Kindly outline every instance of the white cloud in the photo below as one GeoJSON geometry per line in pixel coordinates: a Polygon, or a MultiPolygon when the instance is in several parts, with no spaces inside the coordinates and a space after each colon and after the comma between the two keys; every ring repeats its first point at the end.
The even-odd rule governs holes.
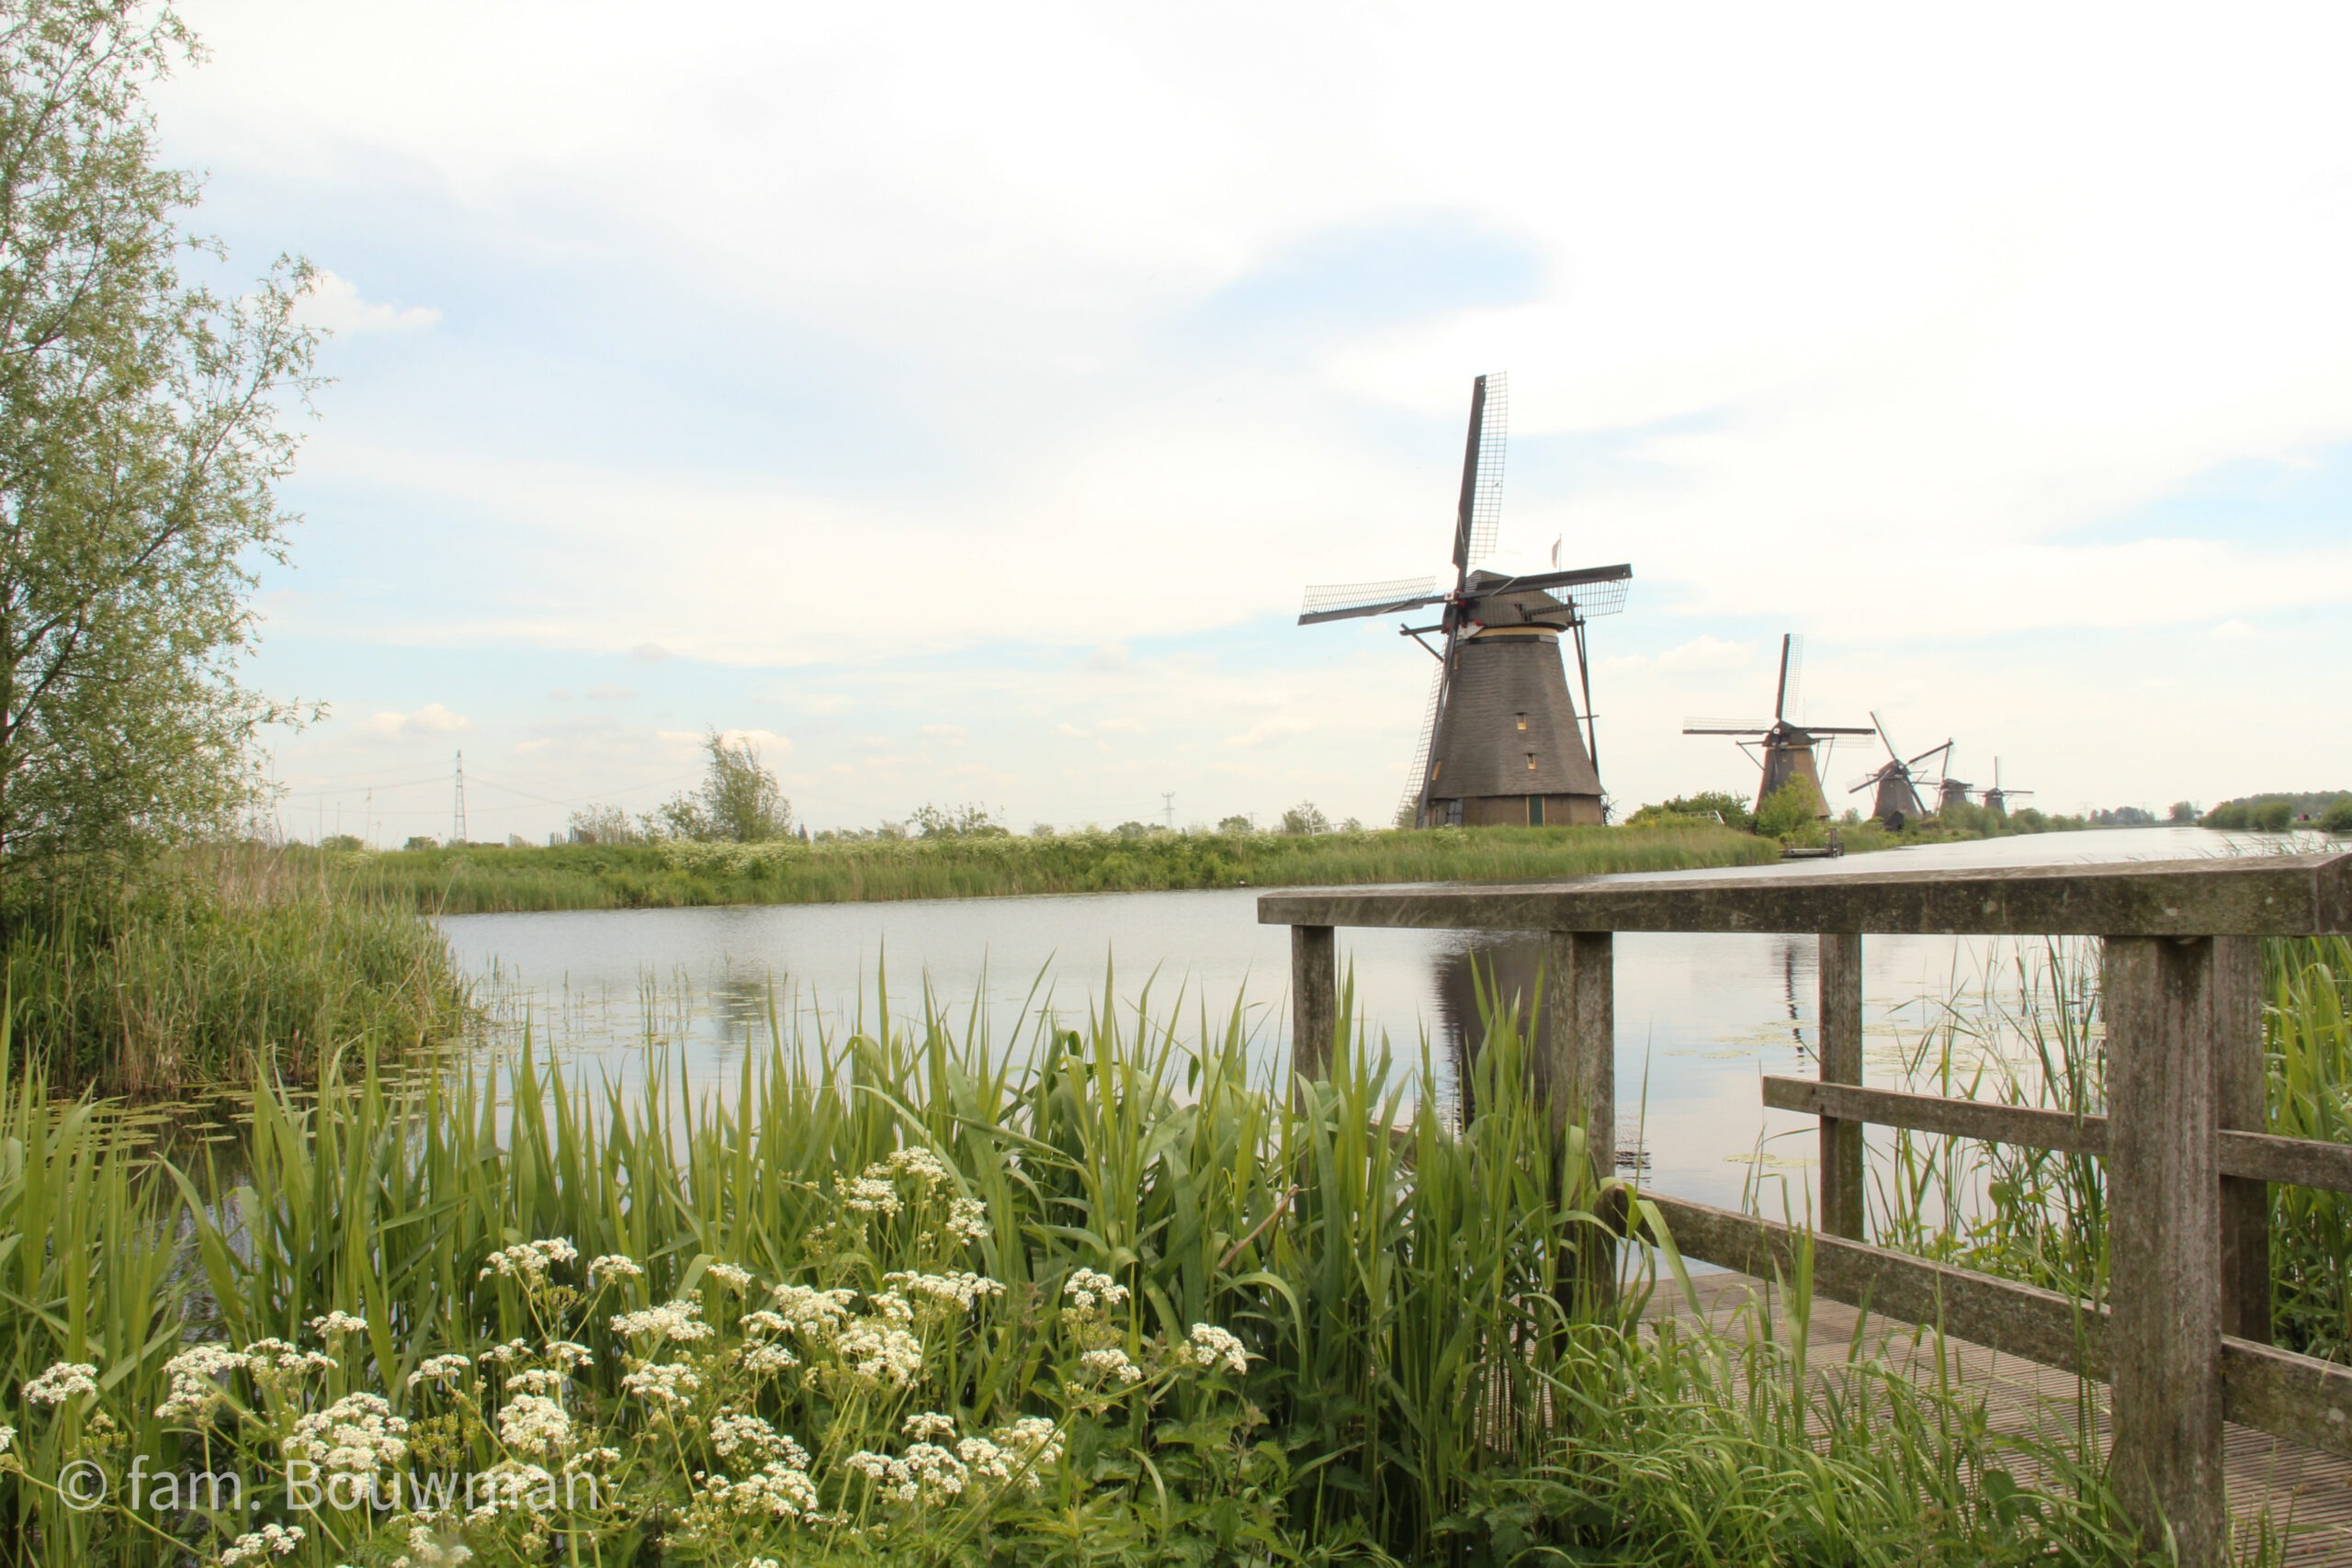
{"type": "Polygon", "coordinates": [[[364,300],[355,284],[334,272],[321,268],[295,307],[296,321],[343,336],[384,333],[409,333],[431,327],[441,320],[441,311],[430,307],[400,307],[364,300]]]}
{"type": "Polygon", "coordinates": [[[358,728],[367,735],[396,739],[433,739],[468,732],[476,728],[473,722],[435,701],[407,713],[379,711],[358,724],[358,728]]]}
{"type": "Polygon", "coordinates": [[[587,687],[582,694],[587,700],[600,702],[624,702],[635,699],[639,694],[635,689],[616,684],[604,683],[587,687]]]}
{"type": "Polygon", "coordinates": [[[1740,668],[1749,661],[1752,650],[1745,644],[1721,640],[1710,635],[1704,635],[1669,649],[1658,656],[1657,662],[1660,668],[1676,672],[1718,671],[1740,668]]]}

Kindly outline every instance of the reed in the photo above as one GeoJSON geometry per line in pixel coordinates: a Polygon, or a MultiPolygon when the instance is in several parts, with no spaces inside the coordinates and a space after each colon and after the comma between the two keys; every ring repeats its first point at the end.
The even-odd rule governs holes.
{"type": "MultiPolygon", "coordinates": [[[[1130,838],[1098,831],[1033,838],[978,836],[828,843],[584,845],[410,850],[376,853],[327,852],[363,886],[389,902],[447,914],[754,903],[805,903],[1442,880],[1529,880],[1606,873],[1762,863],[1777,858],[1777,844],[1708,823],[1677,827],[1443,829],[1431,832],[1376,831],[1317,835],[1157,833],[1130,838]]],[[[321,852],[294,848],[287,855],[300,862],[321,852]]]]}
{"type": "Polygon", "coordinates": [[[19,1042],[37,1042],[46,1068],[59,1082],[130,1095],[179,1094],[206,1084],[241,1084],[271,1076],[307,1080],[335,1050],[364,1049],[390,1055],[458,1036],[472,1018],[468,991],[442,939],[412,914],[362,895],[348,869],[321,857],[293,858],[256,846],[232,845],[179,854],[125,876],[79,878],[20,892],[0,927],[0,986],[19,1042]]]}
{"type": "Polygon", "coordinates": [[[0,1212],[15,1246],[0,1301],[18,1468],[0,1473],[0,1547],[12,1563],[217,1562],[268,1525],[303,1529],[283,1562],[374,1563],[465,1542],[481,1562],[933,1561],[1012,1562],[1964,1562],[2130,1561],[2103,1491],[2080,1452],[1995,1435],[1960,1390],[1912,1387],[1860,1345],[1809,1355],[1753,1323],[1726,1336],[1643,1316],[1664,1236],[1638,1237],[1629,1289],[1603,1304],[1567,1289],[1597,1232],[1579,1134],[1556,1130],[1529,1092],[1518,1013],[1491,1000],[1467,1126],[1455,1125],[1427,1058],[1398,1064],[1376,1042],[1346,1042],[1328,1078],[1291,1096],[1257,1062],[1240,1014],[1150,1001],[998,1039],[981,1012],[899,1021],[888,996],[839,1036],[786,1026],[719,1090],[694,1089],[658,1047],[636,1088],[599,1080],[533,1049],[401,1080],[364,1056],[331,1057],[313,1094],[269,1085],[228,1159],[164,1164],[124,1141],[91,1104],[55,1106],[37,1069],[9,1066],[0,1212]],[[818,1369],[841,1345],[820,1335],[789,1340],[808,1375],[751,1388],[737,1371],[752,1320],[732,1286],[842,1288],[876,1313],[887,1269],[908,1264],[994,1282],[952,1332],[924,1318],[919,1406],[967,1432],[1045,1421],[1062,1445],[1038,1489],[985,1486],[922,1506],[860,1488],[846,1443],[911,1461],[899,1407],[818,1369]],[[514,1474],[596,1450],[628,1506],[594,1517],[498,1512],[472,1523],[396,1509],[301,1511],[282,1461],[301,1421],[334,1410],[352,1427],[407,1421],[401,1459],[514,1474]],[[819,1519],[709,1511],[707,1474],[746,1472],[715,1448],[728,1412],[797,1433],[819,1519]],[[91,1458],[122,1495],[128,1473],[242,1468],[250,1485],[238,1508],[65,1510],[52,1485],[69,1458],[91,1458]],[[658,1352],[616,1310],[689,1301],[712,1335],[657,1350],[706,1380],[707,1402],[670,1413],[628,1383],[658,1352]],[[530,1449],[515,1416],[525,1389],[559,1402],[578,1450],[530,1449]],[[1130,1404],[1082,1381],[1080,1346],[1117,1350],[1140,1370],[1130,1404]],[[1247,1369],[1198,1381],[1198,1324],[1229,1330],[1247,1369]],[[1068,1316],[1084,1269],[1122,1288],[1091,1329],[1068,1316]],[[904,1206],[882,1216],[851,1179],[898,1181],[904,1206]],[[933,1209],[952,1198],[970,1225],[942,1253],[933,1209]],[[592,1358],[538,1369],[541,1339],[560,1334],[592,1358]],[[172,1360],[209,1344],[203,1384],[176,1387],[172,1360]],[[616,1286],[584,1267],[609,1255],[640,1271],[616,1286]]]}

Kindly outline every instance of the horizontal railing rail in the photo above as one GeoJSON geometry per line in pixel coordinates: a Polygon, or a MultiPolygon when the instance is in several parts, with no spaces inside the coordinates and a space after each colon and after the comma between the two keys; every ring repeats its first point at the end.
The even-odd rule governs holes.
{"type": "Polygon", "coordinates": [[[1764,1104],[1819,1118],[1818,1227],[1809,1230],[1644,1190],[1684,1255],[1755,1274],[1786,1273],[1804,1246],[1814,1289],[1825,1295],[2109,1383],[2112,1438],[2110,1475],[2151,1540],[2169,1534],[2184,1564],[2224,1562],[2229,1536],[2221,1462],[2225,1419],[2352,1457],[2352,1371],[2269,1345],[2268,1182],[2352,1191],[2352,1147],[2268,1134],[2262,1052],[2260,938],[2352,931],[2352,854],[2303,854],[2132,864],[1921,872],[1821,869],[1602,876],[1554,884],[1281,890],[1260,897],[1261,922],[1292,927],[1294,1066],[1304,1077],[1324,1070],[1339,1034],[1337,926],[1537,931],[1544,942],[1544,1021],[1532,1067],[1556,1122],[1580,1124],[1599,1178],[1615,1175],[1613,934],[1622,931],[1815,933],[1820,939],[1817,1079],[1764,1078],[1764,1104]],[[1866,1088],[1862,1086],[1862,940],[1867,933],[2100,937],[2108,1055],[2105,1116],[1866,1088]],[[1871,1123],[2102,1157],[2108,1184],[2109,1280],[2103,1305],[1867,1245],[1864,1128],[1871,1123]]]}

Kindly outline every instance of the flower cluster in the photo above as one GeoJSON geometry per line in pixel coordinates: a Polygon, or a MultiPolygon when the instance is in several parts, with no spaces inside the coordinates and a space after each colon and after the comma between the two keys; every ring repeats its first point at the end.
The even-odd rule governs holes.
{"type": "Polygon", "coordinates": [[[967,1312],[978,1301],[1004,1295],[1005,1288],[1000,1281],[969,1272],[937,1274],[910,1271],[887,1274],[884,1281],[905,1293],[940,1304],[949,1304],[967,1312]]]}
{"type": "Polygon", "coordinates": [[[301,1528],[273,1524],[264,1525],[260,1530],[241,1535],[220,1553],[219,1560],[223,1568],[233,1568],[242,1563],[261,1561],[269,1556],[289,1556],[298,1550],[305,1533],[301,1528]]]}
{"type": "Polygon", "coordinates": [[[366,1318],[336,1309],[309,1320],[309,1326],[314,1335],[323,1341],[331,1341],[338,1337],[367,1333],[368,1326],[366,1318]]]}
{"type": "Polygon", "coordinates": [[[631,1337],[645,1337],[687,1343],[709,1337],[715,1331],[712,1325],[701,1320],[701,1304],[690,1299],[677,1299],[659,1307],[613,1315],[609,1323],[613,1333],[631,1337]]]}
{"type": "Polygon", "coordinates": [[[22,1385],[22,1397],[28,1402],[56,1406],[78,1394],[97,1393],[96,1366],[91,1363],[59,1361],[22,1385]]]}
{"type": "Polygon", "coordinates": [[[620,1280],[642,1278],[645,1271],[641,1265],[627,1256],[615,1254],[599,1256],[589,1264],[586,1272],[590,1286],[594,1287],[620,1280]]]}
{"type": "Polygon", "coordinates": [[[219,1343],[198,1344],[177,1354],[165,1363],[164,1371],[170,1381],[170,1393],[154,1413],[159,1419],[172,1423],[202,1421],[228,1401],[228,1393],[217,1380],[247,1366],[248,1357],[219,1343]]]}
{"type": "Polygon", "coordinates": [[[1180,1352],[1182,1359],[1199,1368],[1247,1373],[1249,1355],[1237,1337],[1222,1327],[1196,1323],[1192,1327],[1188,1340],[1180,1352]]]}
{"type": "Polygon", "coordinates": [[[541,1393],[511,1394],[498,1415],[499,1439],[511,1450],[554,1456],[570,1447],[574,1438],[571,1417],[555,1400],[541,1393]]]}
{"type": "Polygon", "coordinates": [[[408,1422],[392,1415],[387,1400],[369,1393],[347,1394],[324,1410],[301,1415],[281,1446],[288,1459],[311,1461],[327,1472],[373,1477],[381,1471],[397,1467],[406,1456],[408,1422]]]}
{"type": "Polygon", "coordinates": [[[568,1239],[554,1238],[528,1242],[510,1247],[492,1254],[479,1277],[484,1280],[497,1277],[515,1280],[528,1285],[543,1284],[552,1265],[575,1261],[579,1252],[568,1239]]]}
{"type": "Polygon", "coordinates": [[[1128,1301],[1130,1293],[1127,1287],[1095,1270],[1081,1268],[1073,1271],[1064,1281],[1063,1292],[1068,1301],[1067,1310],[1079,1314],[1091,1314],[1121,1306],[1128,1301]]]}

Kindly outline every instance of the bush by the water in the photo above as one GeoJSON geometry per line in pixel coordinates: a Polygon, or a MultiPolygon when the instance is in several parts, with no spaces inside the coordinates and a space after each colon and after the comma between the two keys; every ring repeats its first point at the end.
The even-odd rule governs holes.
{"type": "Polygon", "coordinates": [[[1569,1289],[1601,1235],[1581,1141],[1532,1100],[1512,1016],[1492,1017],[1463,1128],[1428,1070],[1400,1077],[1345,1043],[1331,1077],[1295,1098],[1258,1070],[1238,1012],[1189,1052],[1142,1006],[1135,1029],[1040,1030],[998,1052],[938,1022],[751,1055],[723,1100],[667,1075],[595,1089],[526,1058],[410,1085],[328,1073],[313,1097],[267,1090],[224,1162],[172,1174],[0,1055],[0,1130],[22,1158],[0,1170],[0,1230],[49,1241],[13,1255],[0,1304],[0,1555],[12,1564],[534,1564],[1832,1562],[1862,1565],[2134,1562],[2082,1443],[1996,1436],[1967,1396],[1894,1376],[1866,1343],[1810,1350],[1759,1332],[1643,1326],[1641,1288],[1611,1301],[1569,1289]],[[107,1483],[100,1506],[70,1506],[57,1482],[73,1465],[107,1483]]]}
{"type": "Polygon", "coordinates": [[[458,1035],[471,1016],[465,986],[443,939],[411,912],[360,895],[333,856],[290,856],[255,846],[229,846],[151,859],[131,871],[17,882],[0,916],[0,962],[8,1017],[61,1083],[96,1085],[108,1093],[171,1093],[201,1084],[311,1077],[334,1049],[362,1047],[390,1055],[458,1035]]]}

